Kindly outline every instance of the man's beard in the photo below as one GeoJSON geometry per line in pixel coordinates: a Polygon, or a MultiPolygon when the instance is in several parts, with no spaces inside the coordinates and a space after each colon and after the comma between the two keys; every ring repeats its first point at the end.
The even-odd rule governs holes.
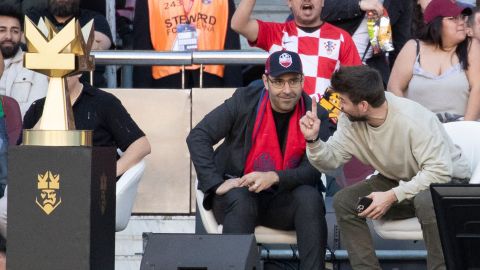
{"type": "Polygon", "coordinates": [[[12,45],[14,46],[5,46],[5,47],[0,44],[0,49],[4,59],[8,59],[14,57],[18,51],[20,47],[20,43],[16,43],[12,45]]]}
{"type": "Polygon", "coordinates": [[[50,0],[49,3],[49,10],[52,15],[59,17],[69,17],[73,16],[79,12],[79,2],[75,0],[63,2],[59,2],[55,0],[50,0]]]}
{"type": "Polygon", "coordinates": [[[352,122],[366,122],[368,120],[367,117],[368,116],[354,116],[344,112],[348,119],[352,122]]]}

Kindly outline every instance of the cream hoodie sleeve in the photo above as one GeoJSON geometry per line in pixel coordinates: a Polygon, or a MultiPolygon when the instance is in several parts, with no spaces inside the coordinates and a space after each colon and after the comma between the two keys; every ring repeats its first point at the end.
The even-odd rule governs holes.
{"type": "Polygon", "coordinates": [[[415,133],[413,133],[409,139],[412,153],[418,164],[420,169],[414,177],[410,179],[400,180],[399,186],[392,189],[394,192],[399,202],[405,199],[409,199],[417,195],[420,191],[428,189],[431,183],[445,183],[450,181],[452,176],[452,162],[449,148],[442,135],[441,124],[437,123],[432,120],[430,127],[419,127],[415,133]]]}
{"type": "Polygon", "coordinates": [[[307,144],[307,156],[311,164],[317,169],[322,172],[333,170],[339,167],[352,158],[351,154],[346,150],[353,146],[350,139],[348,139],[348,129],[344,125],[346,124],[339,121],[336,132],[329,138],[327,142],[319,140],[314,143],[307,144]]]}

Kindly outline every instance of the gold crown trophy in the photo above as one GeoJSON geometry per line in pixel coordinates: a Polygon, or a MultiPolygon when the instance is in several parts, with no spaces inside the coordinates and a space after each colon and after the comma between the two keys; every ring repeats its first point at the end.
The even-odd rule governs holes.
{"type": "Polygon", "coordinates": [[[67,76],[93,70],[93,58],[89,54],[93,41],[93,20],[81,29],[77,20],[73,19],[59,32],[48,20],[41,20],[37,27],[26,17],[25,32],[28,50],[24,57],[24,67],[42,73],[50,77],[47,94],[41,118],[34,128],[23,132],[23,145],[10,147],[8,151],[8,177],[12,180],[8,184],[8,231],[9,243],[7,269],[12,270],[30,270],[74,269],[91,270],[114,270],[115,262],[116,160],[116,148],[108,146],[92,146],[92,130],[75,130],[75,126],[67,81],[67,76]]]}
{"type": "Polygon", "coordinates": [[[76,130],[66,77],[81,72],[94,70],[94,58],[89,55],[93,42],[93,20],[82,28],[76,19],[72,19],[61,31],[57,31],[50,21],[41,19],[37,27],[27,16],[25,22],[25,33],[28,51],[24,57],[24,67],[43,74],[49,77],[48,91],[39,125],[32,129],[23,131],[23,145],[54,146],[92,146],[92,130],[76,130]]]}

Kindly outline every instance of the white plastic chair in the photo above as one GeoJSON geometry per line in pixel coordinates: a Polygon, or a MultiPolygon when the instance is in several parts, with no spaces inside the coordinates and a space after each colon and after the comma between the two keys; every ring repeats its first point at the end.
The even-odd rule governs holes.
{"type": "MultiPolygon", "coordinates": [[[[470,167],[472,172],[472,176],[470,180],[470,184],[480,183],[480,166],[477,166],[480,161],[480,122],[472,121],[460,121],[456,122],[451,122],[443,125],[447,133],[455,144],[459,146],[469,162],[470,167]]],[[[421,227],[417,217],[400,220],[372,220],[373,226],[377,234],[384,239],[409,240],[422,240],[423,238],[421,227]]]]}
{"type": "Polygon", "coordinates": [[[145,170],[145,161],[143,158],[141,161],[127,170],[116,183],[116,221],[115,228],[116,232],[124,230],[127,226],[131,215],[137,192],[138,185],[145,170]]]}
{"type": "MultiPolygon", "coordinates": [[[[266,244],[297,244],[296,231],[290,231],[278,230],[262,226],[257,226],[254,233],[257,243],[266,244]]],[[[222,234],[223,226],[218,224],[211,210],[206,210],[203,206],[204,193],[200,190],[197,189],[196,192],[197,210],[200,214],[202,222],[207,233],[212,234],[222,234]]]]}

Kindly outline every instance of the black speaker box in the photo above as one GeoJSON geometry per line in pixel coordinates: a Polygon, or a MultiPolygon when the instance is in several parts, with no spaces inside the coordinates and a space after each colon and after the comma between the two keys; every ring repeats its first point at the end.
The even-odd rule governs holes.
{"type": "Polygon", "coordinates": [[[141,263],[140,270],[236,270],[253,270],[260,269],[259,254],[254,235],[213,235],[177,234],[144,233],[144,253],[141,263]]]}

